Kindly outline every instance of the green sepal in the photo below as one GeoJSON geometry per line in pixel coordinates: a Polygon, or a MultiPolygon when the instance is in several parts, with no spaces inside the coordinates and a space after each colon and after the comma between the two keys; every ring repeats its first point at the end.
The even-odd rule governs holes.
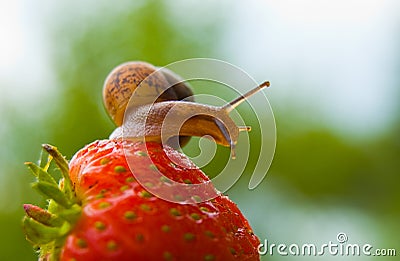
{"type": "Polygon", "coordinates": [[[44,150],[45,150],[52,156],[60,170],[64,179],[64,183],[63,190],[68,198],[68,199],[72,199],[74,196],[74,194],[72,182],[69,176],[69,168],[67,160],[64,157],[57,149],[57,148],[51,145],[47,144],[43,144],[42,146],[44,150]]]}
{"type": "Polygon", "coordinates": [[[43,148],[40,152],[40,156],[38,162],[38,166],[46,171],[48,171],[48,169],[50,166],[51,162],[53,158],[52,156],[47,153],[47,154],[45,154],[43,148]],[[45,156],[47,155],[47,157],[45,156]]]}
{"type": "Polygon", "coordinates": [[[23,220],[23,226],[27,240],[31,242],[36,250],[40,252],[39,260],[55,261],[59,260],[61,250],[67,236],[70,232],[81,215],[81,208],[75,194],[73,184],[69,176],[69,168],[67,160],[59,153],[56,147],[49,145],[43,145],[43,150],[48,153],[47,161],[42,153],[38,165],[31,162],[25,163],[36,177],[37,181],[31,186],[48,200],[48,205],[46,210],[30,204],[24,204],[26,215],[23,220]],[[58,184],[52,176],[47,172],[53,159],[64,177],[59,180],[58,184]]]}
{"type": "Polygon", "coordinates": [[[43,195],[48,198],[53,200],[60,205],[66,208],[70,208],[73,204],[66,196],[64,192],[59,189],[58,186],[48,182],[44,182],[40,181],[42,182],[36,182],[32,184],[32,188],[36,190],[43,195]]]}
{"type": "Polygon", "coordinates": [[[38,181],[42,181],[54,184],[55,185],[57,185],[57,183],[53,177],[46,171],[42,168],[31,162],[26,162],[25,165],[27,165],[31,171],[38,179],[38,181]]]}
{"type": "Polygon", "coordinates": [[[65,209],[59,212],[58,211],[58,216],[72,224],[73,224],[77,221],[81,214],[82,208],[77,204],[73,204],[69,209],[65,209]]]}
{"type": "MultiPolygon", "coordinates": [[[[43,144],[42,146],[44,150],[46,150],[53,158],[63,174],[65,174],[68,176],[69,170],[68,163],[67,161],[57,149],[57,148],[51,145],[47,144],[43,144]]],[[[65,179],[65,176],[63,175],[64,177],[65,179]]]]}
{"type": "Polygon", "coordinates": [[[24,204],[24,209],[27,215],[28,216],[34,220],[44,225],[54,227],[61,227],[65,221],[64,219],[45,210],[37,206],[29,204],[24,204]]]}
{"type": "Polygon", "coordinates": [[[47,244],[53,241],[61,236],[61,228],[59,227],[50,227],[42,224],[28,217],[24,217],[23,222],[23,228],[25,232],[26,237],[32,244],[36,245],[40,245],[47,244]]]}

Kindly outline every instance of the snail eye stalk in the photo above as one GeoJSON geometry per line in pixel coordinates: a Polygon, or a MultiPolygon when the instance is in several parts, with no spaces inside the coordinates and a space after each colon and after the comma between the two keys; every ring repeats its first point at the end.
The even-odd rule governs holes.
{"type": "Polygon", "coordinates": [[[268,81],[266,81],[264,82],[248,92],[243,95],[240,96],[234,100],[222,107],[228,112],[232,111],[234,109],[247,99],[264,88],[266,88],[270,86],[270,82],[268,81]]]}

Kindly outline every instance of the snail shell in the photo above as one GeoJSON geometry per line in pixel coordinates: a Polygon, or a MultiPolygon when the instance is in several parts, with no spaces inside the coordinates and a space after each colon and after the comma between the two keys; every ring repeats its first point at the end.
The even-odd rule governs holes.
{"type": "MultiPolygon", "coordinates": [[[[141,97],[140,102],[133,105],[138,107],[147,104],[156,102],[176,100],[183,100],[194,101],[193,97],[193,93],[186,83],[182,82],[181,78],[168,69],[164,68],[159,69],[151,64],[144,62],[128,62],[118,66],[111,71],[105,81],[103,89],[103,102],[108,113],[117,126],[121,126],[123,121],[125,111],[131,97],[140,84],[144,87],[138,89],[138,93],[134,94],[141,97]]],[[[135,101],[139,101],[137,98],[135,101]]]]}

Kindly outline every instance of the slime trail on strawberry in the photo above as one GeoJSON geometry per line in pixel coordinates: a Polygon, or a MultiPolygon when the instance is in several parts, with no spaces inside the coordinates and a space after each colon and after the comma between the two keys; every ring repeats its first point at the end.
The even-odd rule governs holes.
{"type": "MultiPolygon", "coordinates": [[[[248,222],[236,205],[227,197],[218,192],[205,174],[185,156],[170,146],[155,139],[153,132],[151,138],[140,140],[119,137],[107,140],[98,140],[86,146],[75,154],[69,163],[56,148],[50,145],[43,145],[43,149],[49,154],[47,163],[42,166],[30,162],[26,164],[37,179],[31,186],[49,201],[46,210],[30,204],[24,204],[26,215],[23,220],[23,227],[28,241],[32,243],[39,253],[39,260],[227,260],[259,260],[257,249],[260,241],[253,232],[248,222]],[[200,185],[202,189],[196,193],[174,189],[174,183],[200,185]],[[149,192],[146,187],[169,190],[172,200],[165,200],[149,192]],[[51,160],[56,163],[62,174],[62,179],[58,183],[48,172],[51,160]],[[137,175],[150,178],[143,184],[135,179],[137,175]],[[163,174],[155,177],[154,172],[163,174]]],[[[178,77],[171,72],[165,71],[158,71],[151,65],[141,62],[132,62],[119,67],[107,78],[112,80],[111,90],[107,79],[105,87],[105,103],[110,115],[119,127],[123,124],[120,117],[127,108],[126,88],[134,89],[144,81],[149,74],[157,78],[160,86],[166,86],[178,77]],[[115,80],[115,74],[124,79],[115,80]]],[[[214,125],[219,129],[213,135],[222,135],[224,141],[230,141],[222,145],[234,146],[235,142],[224,129],[224,121],[214,125]]],[[[185,84],[173,82],[173,86],[179,94],[190,95],[185,84]]],[[[179,138],[179,144],[186,143],[192,134],[187,132],[179,138]]],[[[207,121],[216,122],[218,118],[209,117],[207,121]]],[[[178,97],[174,102],[179,103],[182,97],[178,97]]],[[[247,96],[238,99],[239,103],[247,96]]],[[[159,103],[165,102],[164,97],[159,103]]],[[[236,101],[230,106],[236,106],[236,101]]]]}

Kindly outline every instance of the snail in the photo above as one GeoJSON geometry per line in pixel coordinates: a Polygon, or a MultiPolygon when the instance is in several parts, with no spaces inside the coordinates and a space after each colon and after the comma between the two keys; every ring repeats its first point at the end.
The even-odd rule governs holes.
{"type": "Polygon", "coordinates": [[[103,89],[103,100],[107,112],[118,127],[112,134],[110,138],[121,138],[138,139],[143,138],[147,141],[166,141],[170,145],[174,147],[184,146],[193,135],[201,137],[209,135],[218,144],[231,148],[233,159],[235,156],[235,147],[240,131],[250,131],[250,127],[244,126],[237,126],[229,115],[230,112],[249,97],[264,88],[270,86],[268,80],[241,96],[223,106],[213,106],[194,102],[193,93],[188,85],[176,74],[165,68],[158,68],[146,62],[130,62],[119,65],[111,71],[105,81],[103,89]],[[179,136],[179,143],[175,140],[179,136]]]}

